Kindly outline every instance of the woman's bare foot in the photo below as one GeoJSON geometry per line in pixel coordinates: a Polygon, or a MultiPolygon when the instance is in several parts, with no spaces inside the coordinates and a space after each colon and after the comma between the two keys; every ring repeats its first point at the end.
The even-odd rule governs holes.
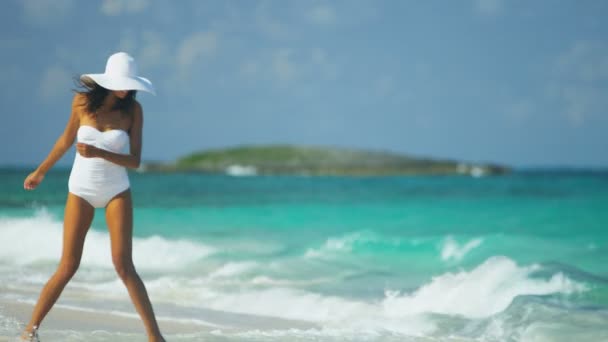
{"type": "Polygon", "coordinates": [[[30,327],[28,324],[24,330],[21,335],[20,338],[21,341],[35,342],[39,342],[38,331],[38,326],[34,326],[30,327]]]}

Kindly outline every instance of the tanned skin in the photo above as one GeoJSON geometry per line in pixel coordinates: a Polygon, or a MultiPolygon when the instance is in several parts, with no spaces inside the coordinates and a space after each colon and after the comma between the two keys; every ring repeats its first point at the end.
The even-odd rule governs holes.
{"type": "MultiPolygon", "coordinates": [[[[92,115],[86,111],[86,97],[82,94],[76,93],[73,99],[70,117],[64,131],[58,139],[47,157],[38,168],[26,177],[24,184],[25,190],[34,190],[43,180],[47,172],[65,153],[73,145],[79,127],[83,125],[91,126],[101,131],[120,129],[128,132],[130,141],[130,154],[115,153],[82,143],[76,143],[77,152],[85,158],[98,157],[128,168],[138,168],[140,164],[142,143],[143,111],[141,106],[136,100],[131,115],[109,110],[118,98],[122,99],[127,95],[127,91],[110,91],[96,114],[92,115]]],[[[110,237],[112,260],[118,275],[125,285],[133,303],[144,324],[150,342],[165,342],[158,325],[146,289],[133,264],[132,256],[133,208],[130,188],[111,199],[105,208],[105,215],[110,237]]],[[[85,238],[93,219],[95,210],[88,202],[72,193],[68,192],[64,215],[63,244],[62,255],[57,269],[45,285],[34,308],[31,319],[22,335],[23,339],[31,332],[34,326],[39,326],[79,267],[85,238]]]]}

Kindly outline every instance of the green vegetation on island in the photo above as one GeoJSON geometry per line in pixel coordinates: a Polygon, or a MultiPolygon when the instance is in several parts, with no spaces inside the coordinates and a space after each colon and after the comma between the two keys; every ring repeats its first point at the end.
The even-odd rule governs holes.
{"type": "Polygon", "coordinates": [[[459,174],[477,176],[500,174],[509,172],[509,168],[502,166],[484,163],[473,163],[412,157],[384,151],[375,151],[329,147],[319,147],[284,145],[244,145],[230,148],[204,150],[179,158],[173,163],[143,163],[140,172],[159,171],[163,172],[190,171],[209,173],[221,173],[239,176],[244,175],[277,175],[282,174],[305,175],[385,176],[392,175],[440,175],[459,174]]]}

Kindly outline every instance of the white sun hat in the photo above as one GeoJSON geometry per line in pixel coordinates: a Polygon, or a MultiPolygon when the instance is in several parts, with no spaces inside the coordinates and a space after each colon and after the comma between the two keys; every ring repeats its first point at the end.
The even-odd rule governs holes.
{"type": "Polygon", "coordinates": [[[153,84],[147,79],[143,77],[137,76],[137,66],[133,57],[124,52],[117,52],[109,57],[106,64],[105,73],[101,74],[84,74],[80,76],[81,80],[86,81],[87,78],[93,80],[94,82],[107,89],[114,90],[136,90],[145,91],[150,93],[156,95],[153,84]]]}

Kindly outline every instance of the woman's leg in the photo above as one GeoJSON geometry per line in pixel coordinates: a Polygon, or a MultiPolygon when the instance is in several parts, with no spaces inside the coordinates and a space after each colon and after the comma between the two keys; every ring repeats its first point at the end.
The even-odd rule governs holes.
{"type": "Polygon", "coordinates": [[[128,190],[113,198],[106,207],[106,219],[110,234],[112,259],[118,275],[126,286],[131,299],[145,326],[150,341],[164,341],[154,315],[153,309],[144,285],[136,271],[132,259],[132,234],[133,226],[131,192],[128,190]]]}
{"type": "Polygon", "coordinates": [[[64,215],[63,244],[62,256],[56,271],[48,281],[41,291],[39,298],[34,308],[31,319],[25,330],[29,333],[33,326],[39,326],[42,321],[59,297],[65,286],[76,272],[79,266],[86,234],[91,224],[94,214],[94,209],[87,201],[68,192],[64,215]]]}

